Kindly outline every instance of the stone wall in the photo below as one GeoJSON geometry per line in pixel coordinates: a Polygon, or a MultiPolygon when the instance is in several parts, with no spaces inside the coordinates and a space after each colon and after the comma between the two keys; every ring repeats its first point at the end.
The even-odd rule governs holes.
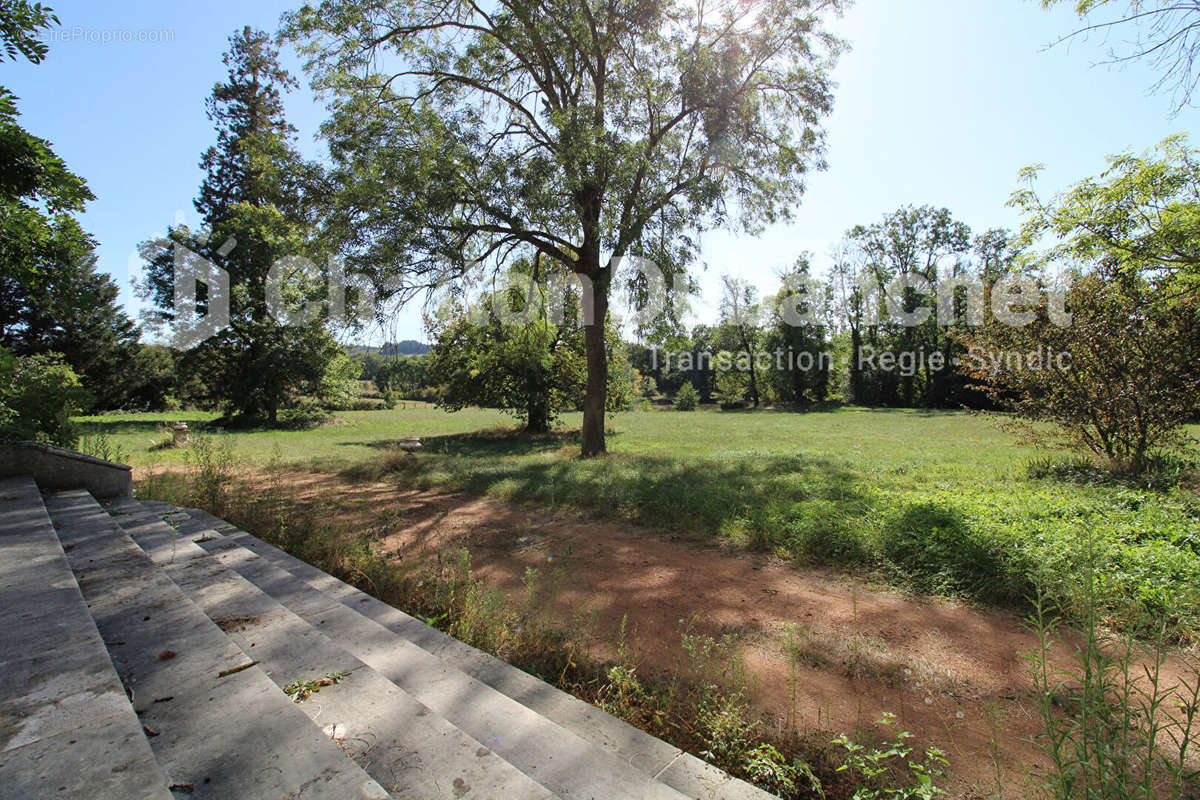
{"type": "Polygon", "coordinates": [[[32,476],[40,489],[54,491],[73,489],[86,489],[94,496],[100,498],[132,495],[132,474],[129,466],[103,460],[74,451],[40,443],[25,441],[0,440],[0,477],[32,476]]]}

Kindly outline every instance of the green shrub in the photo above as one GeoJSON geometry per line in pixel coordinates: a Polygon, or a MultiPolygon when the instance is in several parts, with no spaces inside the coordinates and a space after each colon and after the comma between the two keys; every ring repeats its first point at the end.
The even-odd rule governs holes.
{"type": "Polygon", "coordinates": [[[317,403],[306,400],[294,408],[286,409],[281,416],[280,427],[296,430],[305,430],[318,427],[327,423],[333,418],[330,411],[317,403]]]}
{"type": "Polygon", "coordinates": [[[699,395],[694,385],[690,382],[684,382],[676,394],[674,401],[674,406],[677,411],[693,411],[697,409],[699,404],[699,395]]]}
{"type": "Polygon", "coordinates": [[[83,453],[104,460],[117,463],[123,463],[128,460],[128,455],[117,443],[110,441],[107,435],[101,431],[93,435],[85,435],[79,438],[78,450],[83,453]]]}
{"type": "Polygon", "coordinates": [[[1146,455],[1137,471],[1115,469],[1112,464],[1101,464],[1096,459],[1085,456],[1061,457],[1049,456],[1033,459],[1026,466],[1026,472],[1031,478],[1056,480],[1088,486],[1127,486],[1156,491],[1165,492],[1177,487],[1195,484],[1198,473],[1197,465],[1194,460],[1173,453],[1153,452],[1146,455]]]}
{"type": "Polygon", "coordinates": [[[211,437],[197,436],[192,441],[185,455],[187,495],[183,505],[201,507],[218,516],[223,516],[226,510],[233,505],[230,501],[235,477],[235,466],[231,448],[228,441],[219,442],[211,437]]]}
{"type": "Polygon", "coordinates": [[[855,565],[867,563],[872,557],[860,531],[848,519],[842,506],[838,502],[827,500],[809,500],[792,504],[782,528],[783,544],[789,555],[801,562],[827,564],[855,565]]]}
{"type": "Polygon", "coordinates": [[[0,436],[43,442],[69,448],[75,447],[79,432],[70,419],[81,412],[91,401],[90,395],[82,386],[79,378],[57,353],[18,357],[0,348],[0,436]]]}

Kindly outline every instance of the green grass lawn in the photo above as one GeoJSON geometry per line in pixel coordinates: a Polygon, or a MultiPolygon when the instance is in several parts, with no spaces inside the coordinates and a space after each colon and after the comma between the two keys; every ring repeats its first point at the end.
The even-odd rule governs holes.
{"type": "MultiPolygon", "coordinates": [[[[954,594],[987,602],[1021,605],[1037,582],[1070,610],[1080,605],[1079,576],[1094,575],[1102,604],[1115,624],[1134,623],[1147,613],[1166,613],[1183,637],[1200,629],[1200,504],[1191,490],[1150,491],[1127,485],[1030,478],[1026,466],[1039,453],[1016,445],[986,420],[966,413],[851,409],[802,413],[779,411],[631,412],[610,417],[609,459],[578,460],[578,414],[563,415],[564,434],[542,437],[512,435],[512,418],[485,409],[449,414],[427,406],[404,409],[338,413],[342,422],[307,431],[212,431],[242,462],[295,464],[367,477],[389,476],[404,483],[455,489],[516,502],[595,514],[780,553],[797,561],[870,569],[921,591],[954,594]],[[392,457],[391,445],[407,434],[421,436],[426,449],[415,463],[392,457]]],[[[210,414],[175,413],[82,418],[85,433],[103,432],[136,466],[183,463],[183,451],[151,448],[164,439],[163,421],[182,419],[204,434],[210,414]]]]}

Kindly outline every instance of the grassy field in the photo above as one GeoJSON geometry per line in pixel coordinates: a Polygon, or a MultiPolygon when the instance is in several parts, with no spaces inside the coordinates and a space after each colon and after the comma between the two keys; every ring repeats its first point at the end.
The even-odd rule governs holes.
{"type": "Polygon", "coordinates": [[[1028,464],[1047,454],[1016,446],[986,420],[966,413],[851,409],[802,413],[779,411],[632,412],[611,417],[610,458],[585,461],[576,458],[578,414],[563,415],[563,433],[540,438],[512,434],[511,419],[495,411],[473,410],[450,414],[426,406],[388,411],[341,412],[339,422],[308,431],[209,431],[209,415],[193,413],[91,417],[81,420],[86,434],[102,433],[136,466],[182,465],[185,451],[153,448],[166,438],[163,421],[185,419],[197,431],[227,442],[237,460],[251,464],[301,465],[366,478],[386,477],[409,484],[454,489],[510,501],[612,517],[709,540],[722,539],[744,547],[773,550],[800,563],[822,563],[876,571],[884,578],[920,591],[957,595],[985,602],[1020,606],[1038,584],[1070,612],[1090,577],[1114,625],[1138,624],[1148,615],[1167,614],[1176,633],[1190,639],[1200,628],[1200,504],[1191,488],[1155,490],[1097,479],[1087,471],[1072,478],[1031,478],[1028,464]],[[415,462],[396,456],[393,445],[407,434],[421,436],[426,449],[415,462]]]}

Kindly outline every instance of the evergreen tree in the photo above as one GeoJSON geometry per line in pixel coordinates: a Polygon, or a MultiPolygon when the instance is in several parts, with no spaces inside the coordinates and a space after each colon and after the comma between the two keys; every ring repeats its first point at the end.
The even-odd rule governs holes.
{"type": "MultiPolygon", "coordinates": [[[[174,286],[171,244],[184,246],[225,270],[230,276],[229,298],[208,297],[208,302],[229,302],[230,327],[182,356],[183,369],[200,376],[201,399],[226,408],[239,420],[277,422],[280,410],[301,396],[328,393],[329,366],[341,363],[342,349],[326,328],[327,314],[315,315],[302,324],[286,324],[268,307],[268,274],[279,259],[300,257],[318,265],[325,259],[307,215],[304,186],[316,182],[317,168],[304,162],[294,147],[295,129],[285,120],[282,95],[296,84],[278,62],[278,52],[267,33],[246,28],[233,36],[223,62],[229,67],[226,79],[215,86],[208,102],[208,114],[217,129],[217,143],[203,154],[200,164],[206,173],[194,205],[203,219],[204,237],[182,227],[171,230],[168,241],[143,243],[143,253],[149,263],[141,292],[155,304],[158,318],[170,321],[174,286]]],[[[279,276],[280,293],[289,311],[323,297],[324,277],[316,270],[287,270],[279,276]]]]}

